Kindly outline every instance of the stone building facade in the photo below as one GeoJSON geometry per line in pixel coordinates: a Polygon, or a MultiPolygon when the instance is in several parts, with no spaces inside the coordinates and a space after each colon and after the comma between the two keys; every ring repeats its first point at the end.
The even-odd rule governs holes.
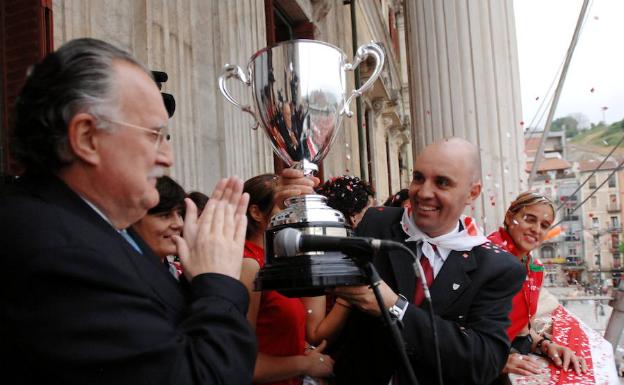
{"type": "MultiPolygon", "coordinates": [[[[291,38],[307,37],[328,42],[342,49],[349,59],[353,57],[350,8],[341,1],[289,1],[239,0],[235,1],[165,0],[108,1],[58,0],[53,2],[55,47],[75,37],[90,36],[111,42],[133,53],[150,68],[167,72],[170,80],[163,85],[163,91],[174,94],[178,107],[171,123],[176,161],[172,173],[185,187],[207,191],[221,176],[234,174],[247,178],[260,173],[273,171],[274,160],[270,146],[261,129],[251,130],[253,122],[250,116],[239,111],[222,97],[218,89],[218,78],[225,63],[237,64],[245,68],[252,54],[271,43],[270,32],[277,30],[277,42],[285,35],[291,38]]],[[[396,27],[401,19],[401,4],[396,1],[360,1],[355,4],[359,44],[374,40],[382,43],[387,53],[387,63],[378,84],[363,99],[363,114],[370,114],[364,121],[368,122],[366,144],[371,167],[365,169],[382,199],[409,182],[411,162],[411,136],[406,124],[407,88],[404,43],[394,46],[392,40],[403,42],[396,27]],[[388,23],[394,20],[393,29],[388,23]]],[[[357,119],[346,119],[324,164],[324,177],[346,174],[360,174],[357,119]]],[[[231,92],[244,104],[251,104],[250,89],[230,81],[231,92]]],[[[348,90],[353,89],[353,77],[349,76],[348,90]]]]}
{"type": "Polygon", "coordinates": [[[579,165],[580,180],[589,179],[580,191],[582,200],[589,199],[583,206],[582,213],[585,225],[583,231],[585,254],[588,270],[588,278],[591,282],[602,283],[613,278],[619,278],[622,271],[622,258],[620,250],[622,227],[621,187],[617,169],[619,162],[608,160],[597,170],[593,176],[589,176],[600,164],[600,160],[581,160],[579,165]]]}
{"type": "MultiPolygon", "coordinates": [[[[466,138],[480,147],[484,187],[482,197],[468,212],[479,218],[489,232],[502,222],[504,209],[525,184],[522,168],[524,162],[515,34],[512,1],[362,0],[123,0],[0,0],[0,14],[11,20],[25,8],[33,11],[33,27],[44,42],[36,52],[39,57],[72,38],[87,36],[103,39],[130,51],[152,69],[168,72],[169,78],[162,90],[176,96],[177,110],[171,122],[176,160],[172,173],[186,188],[209,191],[218,178],[233,174],[246,178],[260,173],[273,171],[276,162],[262,131],[251,131],[252,119],[227,103],[218,90],[218,77],[225,63],[245,66],[253,53],[269,44],[292,38],[312,38],[328,42],[342,49],[348,58],[353,58],[354,47],[372,40],[380,42],[386,50],[387,62],[380,79],[361,99],[361,124],[354,118],[345,120],[333,146],[323,164],[323,177],[345,174],[359,175],[373,183],[380,200],[410,183],[414,154],[436,139],[453,135],[466,138]]],[[[11,173],[6,146],[9,98],[5,98],[0,114],[3,120],[3,174],[11,173]]],[[[13,30],[0,28],[1,48],[13,54],[26,51],[7,48],[13,30]]],[[[232,83],[232,93],[244,103],[250,103],[250,90],[232,83]]],[[[6,56],[0,56],[0,70],[4,74],[15,67],[6,56]]],[[[14,94],[16,87],[5,80],[0,88],[0,95],[14,94]]],[[[13,78],[19,84],[25,73],[25,64],[13,78]]],[[[361,79],[368,77],[371,69],[361,65],[361,79]]],[[[347,90],[354,89],[354,77],[349,73],[347,90]]],[[[30,57],[18,63],[35,62],[30,57]]]]}

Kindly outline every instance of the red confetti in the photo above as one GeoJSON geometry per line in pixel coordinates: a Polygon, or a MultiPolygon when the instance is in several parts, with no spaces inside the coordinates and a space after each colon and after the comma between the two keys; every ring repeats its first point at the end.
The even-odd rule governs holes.
{"type": "Polygon", "coordinates": [[[593,86],[590,90],[591,94],[592,93],[596,90],[595,89],[593,86]]]}
{"type": "Polygon", "coordinates": [[[535,99],[536,101],[539,100],[540,97],[538,95],[535,99]]]}
{"type": "Polygon", "coordinates": [[[524,124],[524,121],[521,121],[520,124],[522,126],[524,126],[525,122],[524,124]]]}

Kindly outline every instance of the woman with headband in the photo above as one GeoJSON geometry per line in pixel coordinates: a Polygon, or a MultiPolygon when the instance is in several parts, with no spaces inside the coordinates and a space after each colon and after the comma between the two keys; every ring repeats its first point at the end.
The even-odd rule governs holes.
{"type": "Polygon", "coordinates": [[[503,227],[488,237],[490,241],[517,257],[519,262],[526,266],[527,272],[527,278],[522,288],[512,300],[512,309],[509,315],[511,324],[508,330],[508,337],[511,342],[511,351],[502,373],[525,375],[538,374],[542,368],[526,354],[533,353],[547,357],[558,368],[562,368],[564,372],[574,370],[578,376],[586,371],[586,365],[584,359],[578,356],[569,348],[555,343],[546,334],[539,334],[531,328],[531,321],[536,312],[540,290],[544,274],[544,267],[538,259],[529,254],[541,245],[554,222],[555,210],[553,203],[547,198],[539,194],[531,192],[523,192],[511,204],[506,213],[503,227]]]}

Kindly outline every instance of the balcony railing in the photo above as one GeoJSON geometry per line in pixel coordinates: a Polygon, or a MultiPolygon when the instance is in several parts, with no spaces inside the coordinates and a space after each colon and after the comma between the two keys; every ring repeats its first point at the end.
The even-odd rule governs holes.
{"type": "Polygon", "coordinates": [[[577,215],[568,215],[570,216],[565,216],[563,217],[563,221],[577,221],[579,220],[579,216],[577,215]]]}
{"type": "Polygon", "coordinates": [[[583,263],[583,260],[581,256],[567,256],[566,259],[566,263],[569,264],[574,264],[578,265],[583,263]]]}
{"type": "Polygon", "coordinates": [[[564,202],[564,201],[568,204],[574,204],[578,202],[578,196],[576,195],[569,196],[565,195],[561,195],[557,197],[559,202],[564,202]]]}
{"type": "Polygon", "coordinates": [[[619,203],[611,203],[607,204],[607,211],[610,212],[619,212],[621,211],[621,207],[619,203]]]}

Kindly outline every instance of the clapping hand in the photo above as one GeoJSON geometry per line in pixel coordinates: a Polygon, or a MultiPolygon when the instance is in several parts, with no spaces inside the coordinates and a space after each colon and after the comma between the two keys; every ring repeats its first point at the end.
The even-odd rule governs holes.
{"type": "Polygon", "coordinates": [[[240,278],[245,237],[247,223],[246,212],[249,196],[242,193],[243,187],[243,181],[236,177],[219,180],[201,215],[197,217],[197,207],[189,198],[185,199],[186,211],[182,237],[178,236],[174,237],[178,251],[178,255],[184,267],[184,274],[189,281],[197,275],[210,272],[223,274],[236,279],[240,278]]]}

